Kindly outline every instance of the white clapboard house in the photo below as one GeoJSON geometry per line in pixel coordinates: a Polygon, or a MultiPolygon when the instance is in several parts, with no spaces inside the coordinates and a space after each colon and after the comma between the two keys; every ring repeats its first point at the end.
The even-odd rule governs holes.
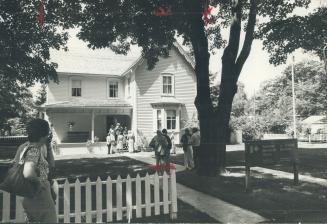
{"type": "Polygon", "coordinates": [[[193,59],[176,42],[168,58],[161,58],[153,70],[148,70],[146,60],[141,55],[139,51],[126,55],[118,55],[109,50],[92,50],[85,48],[70,46],[68,52],[60,51],[52,52],[51,59],[58,64],[57,70],[59,83],[49,82],[47,89],[47,100],[43,108],[45,117],[52,125],[58,143],[73,142],[84,142],[88,139],[94,141],[97,137],[100,141],[104,141],[111,124],[119,123],[134,132],[137,144],[147,145],[157,129],[167,128],[170,134],[174,132],[176,143],[180,138],[180,132],[189,121],[197,119],[197,113],[194,104],[196,93],[196,80],[193,59]]]}

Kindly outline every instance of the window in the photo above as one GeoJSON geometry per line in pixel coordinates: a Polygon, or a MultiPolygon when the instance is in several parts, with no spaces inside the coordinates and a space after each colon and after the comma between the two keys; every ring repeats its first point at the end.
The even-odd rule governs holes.
{"type": "Polygon", "coordinates": [[[166,120],[167,124],[166,126],[168,130],[175,130],[176,128],[176,110],[168,110],[166,111],[167,115],[167,119],[166,120]]]}
{"type": "Polygon", "coordinates": [[[163,78],[163,94],[172,95],[173,93],[173,76],[171,75],[164,75],[163,78]]]}
{"type": "Polygon", "coordinates": [[[72,80],[72,96],[77,97],[81,97],[81,80],[72,80]]]}
{"type": "Polygon", "coordinates": [[[162,128],[162,121],[161,110],[157,110],[157,130],[161,130],[162,128]]]}
{"type": "Polygon", "coordinates": [[[131,78],[128,78],[128,96],[130,96],[130,90],[131,78]]]}
{"type": "Polygon", "coordinates": [[[112,98],[117,98],[118,96],[118,82],[110,82],[109,87],[109,97],[112,98]]]}

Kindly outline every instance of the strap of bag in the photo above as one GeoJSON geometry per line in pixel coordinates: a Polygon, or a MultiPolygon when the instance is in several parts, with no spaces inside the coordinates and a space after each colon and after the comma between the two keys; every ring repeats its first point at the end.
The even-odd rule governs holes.
{"type": "MultiPolygon", "coordinates": [[[[25,163],[24,159],[26,155],[26,154],[30,148],[31,144],[30,146],[30,143],[28,143],[27,146],[26,145],[20,155],[19,164],[23,164],[25,163]]],[[[40,151],[40,156],[39,156],[37,164],[38,162],[39,164],[40,158],[42,153],[40,151]]]]}

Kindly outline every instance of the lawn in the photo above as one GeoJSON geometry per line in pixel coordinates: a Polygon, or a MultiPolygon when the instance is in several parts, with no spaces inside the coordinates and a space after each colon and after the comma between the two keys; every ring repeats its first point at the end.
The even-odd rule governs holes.
{"type": "MultiPolygon", "coordinates": [[[[300,184],[296,186],[293,185],[293,180],[274,177],[270,174],[251,171],[251,181],[252,191],[247,194],[244,190],[244,168],[238,166],[244,166],[244,151],[229,151],[227,154],[227,169],[231,173],[216,177],[200,177],[193,171],[185,171],[177,173],[177,178],[178,182],[194,189],[213,196],[240,207],[257,213],[267,218],[272,222],[327,222],[327,188],[320,185],[304,182],[300,180],[300,184]]],[[[300,174],[327,179],[327,149],[299,149],[300,167],[300,174]]],[[[267,168],[289,172],[292,172],[292,167],[287,162],[280,165],[270,166],[264,166],[267,168]]],[[[179,164],[183,165],[183,155],[172,155],[172,161],[179,164]]]]}
{"type": "MultiPolygon", "coordinates": [[[[116,179],[119,175],[124,179],[129,173],[131,177],[136,177],[138,172],[141,176],[145,176],[147,172],[152,175],[153,171],[148,171],[148,164],[122,156],[121,157],[101,158],[86,158],[76,159],[56,160],[56,170],[54,174],[55,178],[60,178],[58,179],[67,178],[71,182],[75,182],[78,177],[82,183],[85,181],[87,177],[90,177],[91,181],[95,181],[98,176],[105,180],[110,175],[112,179],[116,179]]],[[[151,222],[160,223],[173,222],[183,223],[187,222],[190,223],[217,222],[209,216],[197,210],[193,207],[179,200],[178,201],[178,219],[171,221],[169,215],[162,215],[149,217],[138,219],[132,219],[131,222],[151,222]]],[[[74,211],[74,190],[71,188],[71,211],[74,211]]],[[[82,212],[85,208],[85,194],[82,186],[82,212]]],[[[95,199],[95,187],[92,187],[92,198],[95,199]]],[[[63,203],[59,204],[59,208],[62,212],[63,207],[63,203]]],[[[15,203],[15,198],[11,197],[13,207],[15,203]]],[[[113,201],[115,206],[115,193],[113,191],[113,201]]],[[[1,217],[2,203],[0,203],[0,221],[1,217]]],[[[95,201],[92,200],[92,208],[95,208],[95,201]]],[[[59,193],[59,197],[63,197],[62,189],[59,193]]],[[[2,196],[0,193],[0,201],[2,201],[2,196]]],[[[103,191],[103,197],[105,197],[105,191],[103,191]]],[[[121,222],[127,222],[126,218],[121,222]]],[[[144,186],[142,186],[142,193],[144,190],[144,186]]],[[[11,217],[13,218],[14,214],[12,212],[11,217]]],[[[135,199],[133,196],[133,200],[135,204],[135,199]]],[[[105,208],[105,202],[102,207],[105,208]]],[[[63,183],[62,179],[59,183],[63,183]]],[[[152,187],[150,191],[154,191],[152,187]]],[[[70,221],[74,222],[74,218],[70,221]]],[[[124,190],[124,185],[123,186],[123,192],[124,190]]]]}

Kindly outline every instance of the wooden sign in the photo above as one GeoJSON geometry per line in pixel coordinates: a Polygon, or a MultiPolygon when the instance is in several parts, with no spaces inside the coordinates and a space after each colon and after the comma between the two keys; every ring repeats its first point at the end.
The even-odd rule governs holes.
{"type": "Polygon", "coordinates": [[[245,182],[247,191],[250,187],[250,167],[256,166],[269,165],[274,165],[278,164],[282,162],[289,162],[293,166],[294,176],[294,183],[297,184],[298,182],[298,150],[297,139],[276,139],[272,140],[261,140],[251,141],[245,142],[245,158],[246,178],[245,182]]]}

